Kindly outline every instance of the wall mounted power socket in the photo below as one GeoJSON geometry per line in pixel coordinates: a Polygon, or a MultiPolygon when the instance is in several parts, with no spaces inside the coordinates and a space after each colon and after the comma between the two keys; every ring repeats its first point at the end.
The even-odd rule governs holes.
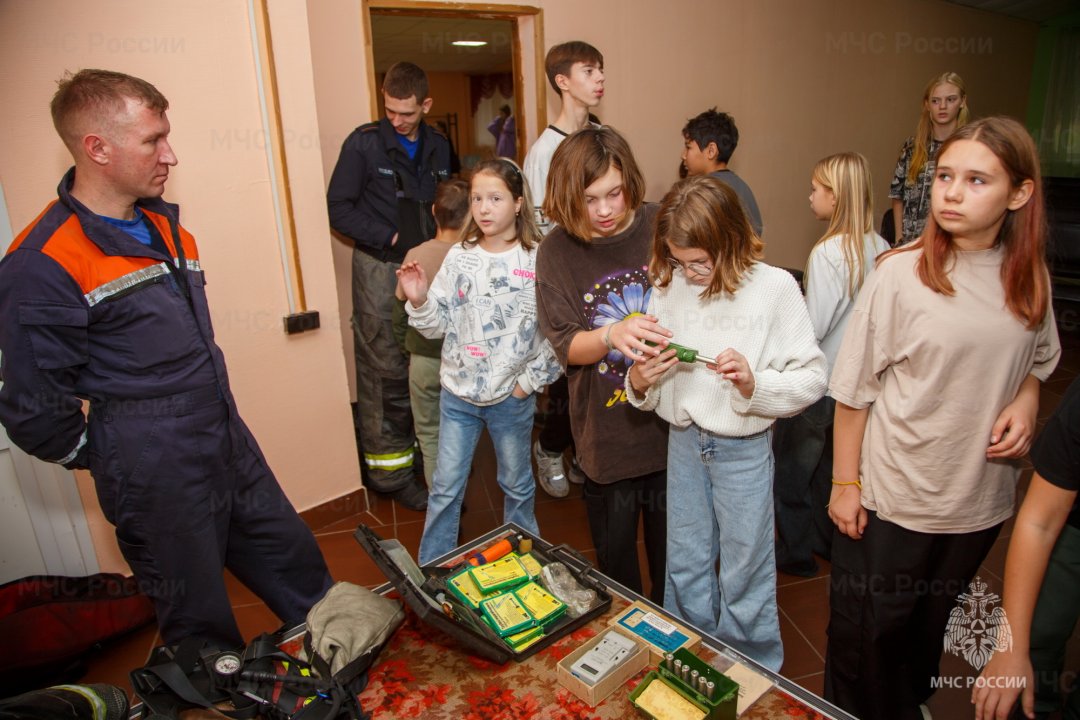
{"type": "Polygon", "coordinates": [[[296,334],[320,328],[320,319],[318,311],[307,311],[288,315],[283,318],[285,331],[288,334],[296,334]]]}

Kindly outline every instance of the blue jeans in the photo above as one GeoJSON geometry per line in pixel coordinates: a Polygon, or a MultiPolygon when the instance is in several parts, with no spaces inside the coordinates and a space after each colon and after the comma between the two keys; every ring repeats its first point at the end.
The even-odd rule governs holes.
{"type": "Polygon", "coordinates": [[[535,480],[531,463],[531,436],[535,406],[535,394],[523,399],[510,396],[495,405],[477,406],[463,400],[443,389],[440,398],[440,429],[437,464],[430,491],[424,529],[419,550],[419,563],[424,566],[457,546],[461,507],[473,457],[482,429],[486,427],[493,441],[497,463],[497,480],[504,493],[504,522],[513,522],[534,535],[540,535],[534,511],[535,480]]]}
{"type": "Polygon", "coordinates": [[[693,425],[686,428],[670,427],[668,456],[667,527],[667,566],[664,607],[770,669],[779,672],[783,659],[776,595],[772,485],[773,459],[768,432],[744,438],[720,437],[693,425]],[[719,577],[713,574],[719,560],[719,577]]]}

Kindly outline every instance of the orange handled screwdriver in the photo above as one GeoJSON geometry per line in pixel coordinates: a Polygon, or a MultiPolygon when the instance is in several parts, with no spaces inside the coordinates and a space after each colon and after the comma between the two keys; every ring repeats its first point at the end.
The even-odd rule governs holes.
{"type": "Polygon", "coordinates": [[[513,537],[505,538],[489,547],[483,551],[477,553],[468,558],[468,563],[474,566],[477,566],[491,562],[500,558],[515,550],[521,538],[519,535],[513,537]]]}

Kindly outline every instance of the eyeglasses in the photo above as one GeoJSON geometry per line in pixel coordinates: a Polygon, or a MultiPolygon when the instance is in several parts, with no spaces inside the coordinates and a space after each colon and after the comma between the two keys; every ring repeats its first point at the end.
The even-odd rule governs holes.
{"type": "Polygon", "coordinates": [[[694,262],[684,264],[680,261],[672,257],[666,258],[669,265],[674,269],[682,268],[685,272],[690,272],[698,276],[707,276],[712,272],[713,268],[712,264],[706,264],[694,262]]]}

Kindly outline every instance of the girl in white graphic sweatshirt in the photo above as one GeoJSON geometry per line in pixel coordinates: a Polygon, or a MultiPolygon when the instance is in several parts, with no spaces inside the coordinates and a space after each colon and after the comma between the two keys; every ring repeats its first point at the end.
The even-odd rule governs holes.
{"type": "Polygon", "coordinates": [[[470,185],[471,220],[463,232],[461,245],[450,250],[431,284],[418,263],[407,263],[397,271],[412,326],[428,337],[445,337],[442,350],[439,449],[419,555],[420,564],[427,564],[457,546],[461,505],[473,455],[481,430],[486,427],[494,443],[498,467],[497,479],[505,494],[504,522],[513,522],[535,534],[539,532],[534,512],[535,479],[532,471],[530,445],[536,394],[562,373],[551,346],[538,331],[535,290],[535,248],[541,237],[532,214],[528,188],[518,167],[510,160],[500,159],[478,164],[470,185]]]}

